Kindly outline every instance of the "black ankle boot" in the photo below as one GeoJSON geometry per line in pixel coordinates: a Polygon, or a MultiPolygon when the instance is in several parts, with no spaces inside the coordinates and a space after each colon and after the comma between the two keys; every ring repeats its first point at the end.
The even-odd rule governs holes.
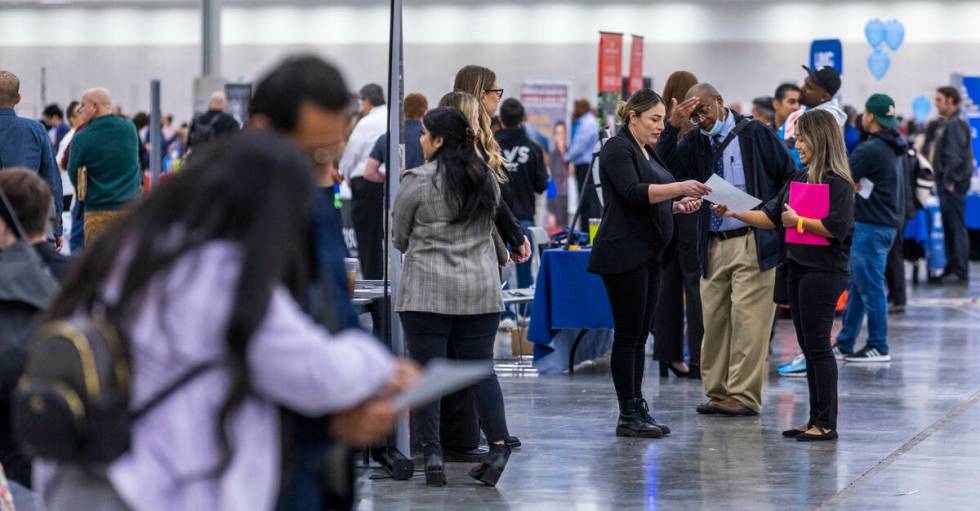
{"type": "Polygon", "coordinates": [[[659,438],[663,436],[661,429],[646,420],[640,412],[637,399],[629,399],[619,401],[620,411],[616,432],[616,436],[631,437],[654,438],[659,438]]]}
{"type": "Polygon", "coordinates": [[[643,419],[660,429],[663,435],[668,435],[672,431],[667,426],[659,423],[650,415],[648,404],[644,399],[641,398],[636,400],[638,412],[639,412],[643,419]]]}
{"type": "Polygon", "coordinates": [[[447,483],[445,475],[444,462],[441,448],[437,443],[436,445],[424,446],[424,469],[427,486],[437,487],[446,486],[447,483]]]}
{"type": "Polygon", "coordinates": [[[483,462],[469,470],[469,475],[473,478],[489,486],[495,486],[503,472],[507,464],[512,451],[511,447],[505,444],[491,444],[489,453],[483,462]]]}

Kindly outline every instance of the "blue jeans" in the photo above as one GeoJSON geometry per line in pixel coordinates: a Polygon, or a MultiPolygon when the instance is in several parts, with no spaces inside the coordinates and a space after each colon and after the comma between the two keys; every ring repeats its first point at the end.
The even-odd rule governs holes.
{"type": "MultiPolygon", "coordinates": [[[[533,283],[532,270],[532,262],[529,258],[527,262],[515,265],[517,277],[517,289],[529,288],[533,283]]],[[[531,238],[530,227],[534,226],[534,222],[529,220],[520,220],[521,227],[525,235],[530,240],[531,238]]],[[[516,319],[516,315],[510,305],[501,314],[501,318],[506,319],[516,319]]],[[[526,305],[520,305],[525,317],[530,316],[530,304],[526,305]]]]}
{"type": "Polygon", "coordinates": [[[841,351],[854,351],[855,341],[860,332],[866,314],[868,318],[868,335],[867,346],[878,349],[881,353],[888,353],[887,334],[887,301],[884,286],[884,273],[888,254],[896,234],[896,228],[878,225],[855,222],[854,236],[850,254],[850,282],[848,288],[848,298],[843,319],[843,327],[837,338],[837,345],[841,351]]]}
{"type": "Polygon", "coordinates": [[[72,216],[71,229],[69,235],[69,246],[71,255],[78,255],[84,247],[84,203],[76,200],[73,205],[71,212],[72,216]]]}

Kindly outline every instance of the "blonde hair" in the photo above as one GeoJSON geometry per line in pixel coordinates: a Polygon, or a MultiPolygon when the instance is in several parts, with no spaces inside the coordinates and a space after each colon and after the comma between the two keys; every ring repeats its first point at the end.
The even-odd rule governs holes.
{"type": "Polygon", "coordinates": [[[461,111],[475,133],[479,131],[480,123],[479,117],[480,113],[480,105],[477,99],[469,93],[459,91],[455,91],[446,94],[440,99],[438,107],[452,107],[461,111]]]}
{"type": "Polygon", "coordinates": [[[509,178],[504,163],[500,147],[494,137],[491,127],[491,113],[486,111],[480,100],[485,92],[493,86],[497,79],[495,73],[491,70],[482,66],[468,65],[459,70],[456,75],[454,85],[454,90],[470,94],[477,100],[479,107],[479,129],[475,130],[482,147],[485,158],[500,182],[506,182],[509,178]]]}
{"type": "Polygon", "coordinates": [[[842,131],[835,118],[831,113],[823,110],[809,110],[798,118],[796,125],[796,136],[810,146],[812,154],[811,160],[808,166],[808,182],[813,183],[823,183],[825,175],[829,172],[834,173],[846,181],[852,188],[856,188],[850,170],[845,148],[842,131]]]}

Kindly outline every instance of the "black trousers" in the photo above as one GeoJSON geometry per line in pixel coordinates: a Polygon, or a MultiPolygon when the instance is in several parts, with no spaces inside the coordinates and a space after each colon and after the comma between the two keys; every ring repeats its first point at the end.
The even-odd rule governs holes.
{"type": "Polygon", "coordinates": [[[579,229],[588,233],[590,218],[601,218],[602,214],[602,209],[600,205],[596,191],[592,183],[592,177],[589,164],[576,164],[574,167],[579,196],[582,197],[582,187],[586,186],[589,188],[584,197],[579,205],[579,229]]]}
{"type": "Polygon", "coordinates": [[[660,291],[654,321],[654,359],[665,362],[679,362],[684,360],[683,343],[686,310],[686,319],[688,343],[691,364],[699,366],[701,347],[704,331],[700,292],[700,274],[698,245],[699,237],[699,215],[675,215],[675,238],[666,249],[660,291]]]}
{"type": "Polygon", "coordinates": [[[384,267],[382,242],[383,244],[384,185],[380,183],[374,183],[362,178],[355,178],[351,180],[352,200],[352,218],[357,244],[358,257],[361,268],[361,272],[365,279],[378,280],[383,277],[384,267]]]}
{"type": "Polygon", "coordinates": [[[846,273],[810,270],[791,261],[787,261],[787,291],[791,313],[799,345],[806,359],[810,404],[810,412],[808,424],[827,429],[836,429],[838,402],[837,382],[838,370],[831,343],[831,334],[837,301],[849,281],[846,273]]]}
{"type": "Polygon", "coordinates": [[[642,383],[646,362],[644,354],[646,340],[653,323],[662,272],[660,260],[625,273],[602,276],[611,307],[614,321],[614,338],[611,356],[611,372],[618,399],[623,400],[642,397],[642,383]]]}
{"type": "MultiPolygon", "coordinates": [[[[351,218],[354,228],[357,245],[357,253],[363,278],[369,280],[379,280],[383,278],[385,263],[383,259],[383,241],[384,185],[380,183],[375,183],[362,178],[353,178],[351,182],[352,199],[351,218]]],[[[384,315],[381,306],[377,301],[366,307],[372,316],[373,330],[376,335],[380,335],[383,329],[384,315]]]]}
{"type": "MultiPolygon", "coordinates": [[[[440,435],[442,445],[448,448],[463,451],[478,448],[480,443],[480,429],[476,403],[476,394],[473,388],[469,387],[441,398],[440,419],[440,435]]],[[[454,346],[450,345],[447,351],[447,359],[458,359],[454,346]]]]}
{"type": "MultiPolygon", "coordinates": [[[[449,315],[415,312],[401,312],[400,316],[411,357],[422,365],[435,358],[446,358],[450,346],[454,347],[457,360],[478,361],[492,364],[493,349],[499,318],[498,313],[475,315],[449,315]]],[[[492,372],[474,385],[481,428],[490,443],[506,440],[509,435],[507,428],[502,394],[496,374],[492,372]]],[[[416,432],[423,446],[440,443],[440,401],[418,408],[414,413],[416,432]]]]}
{"type": "Polygon", "coordinates": [[[969,235],[965,223],[966,192],[959,193],[959,190],[950,192],[941,185],[937,186],[945,239],[945,247],[949,273],[966,280],[969,275],[969,235]]]}
{"type": "Polygon", "coordinates": [[[907,305],[906,281],[904,255],[903,247],[904,243],[903,237],[905,224],[904,221],[902,225],[897,231],[894,243],[888,254],[885,272],[885,279],[888,290],[888,302],[897,305],[907,305]]]}

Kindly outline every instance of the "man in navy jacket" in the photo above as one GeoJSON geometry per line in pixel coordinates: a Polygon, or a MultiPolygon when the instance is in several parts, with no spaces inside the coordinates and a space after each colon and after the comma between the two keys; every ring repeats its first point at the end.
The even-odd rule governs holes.
{"type": "MultiPolygon", "coordinates": [[[[701,358],[701,373],[708,402],[697,407],[699,413],[735,416],[754,416],[761,410],[761,395],[766,373],[766,359],[775,306],[773,296],[781,232],[756,230],[740,222],[718,217],[707,207],[701,211],[700,255],[704,334],[701,358]]],[[[690,119],[699,128],[690,130],[681,141],[676,141],[677,127],[667,126],[657,148],[677,179],[695,179],[706,182],[714,173],[764,202],[775,196],[797,168],[783,144],[769,127],[728,110],[720,93],[710,84],[703,83],[693,86],[687,98],[699,97],[699,105],[690,119]],[[740,131],[722,152],[723,141],[741,124],[740,131]],[[717,151],[722,151],[717,160],[712,157],[717,151]]]]}

